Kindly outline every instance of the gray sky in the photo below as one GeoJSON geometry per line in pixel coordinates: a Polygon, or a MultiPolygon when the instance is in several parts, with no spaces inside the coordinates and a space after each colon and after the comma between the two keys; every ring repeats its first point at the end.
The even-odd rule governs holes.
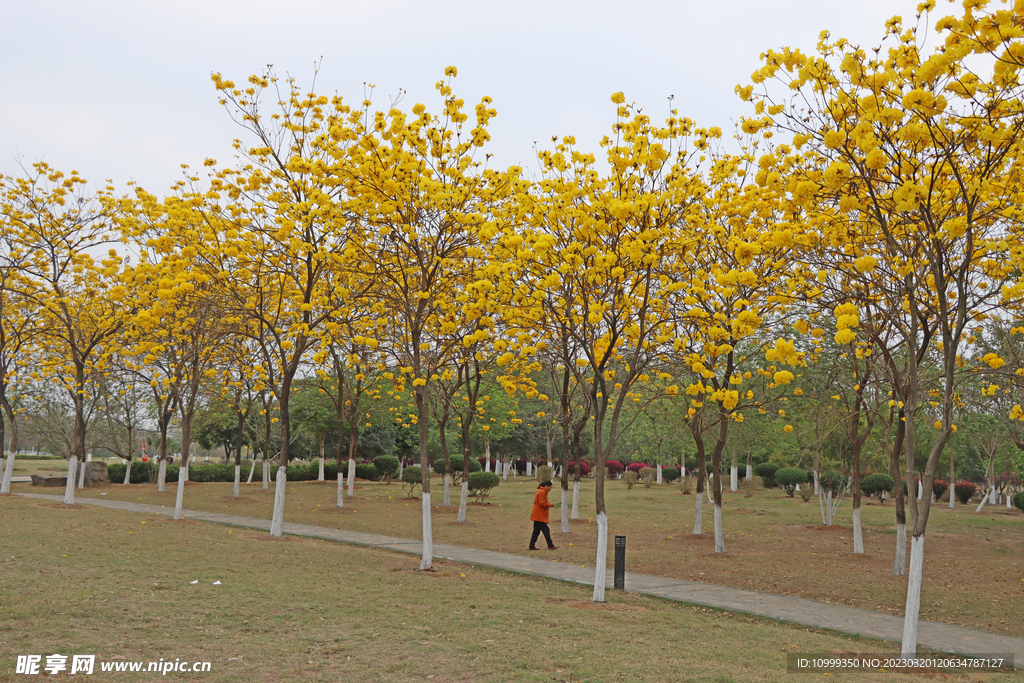
{"type": "MultiPolygon", "coordinates": [[[[242,134],[219,105],[209,75],[216,70],[238,83],[272,63],[277,74],[294,76],[305,90],[312,81],[315,63],[323,57],[315,91],[327,95],[340,94],[353,106],[362,102],[364,82],[376,85],[375,104],[386,108],[391,95],[405,88],[404,108],[422,101],[432,112],[438,109],[434,86],[448,64],[459,68],[454,91],[471,107],[484,95],[490,95],[499,114],[490,127],[495,166],[518,164],[533,168],[533,142],[545,147],[553,135],[576,135],[579,148],[598,153],[598,142],[615,120],[610,94],[620,90],[659,121],[667,115],[669,94],[680,114],[726,130],[750,109],[732,91],[759,67],[760,52],[787,45],[812,51],[823,28],[867,47],[879,43],[886,18],[898,13],[911,22],[917,3],[904,0],[723,0],[719,2],[637,0],[633,2],[519,0],[515,3],[385,0],[364,2],[314,0],[225,2],[220,0],[45,2],[0,1],[4,27],[0,48],[0,173],[18,174],[17,158],[27,165],[41,159],[66,172],[74,168],[93,183],[112,178],[119,194],[131,178],[158,196],[181,177],[181,163],[198,168],[206,156],[231,165],[231,141],[242,134]]],[[[929,21],[953,12],[943,3],[929,21]]]]}

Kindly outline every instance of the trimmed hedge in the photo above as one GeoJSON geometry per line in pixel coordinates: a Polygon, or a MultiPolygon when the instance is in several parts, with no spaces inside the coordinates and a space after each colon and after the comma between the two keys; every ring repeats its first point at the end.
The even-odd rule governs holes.
{"type": "Polygon", "coordinates": [[[890,491],[894,488],[895,484],[894,480],[890,475],[883,473],[875,473],[869,475],[861,480],[861,490],[868,495],[876,495],[890,491]]]}
{"type": "Polygon", "coordinates": [[[774,473],[774,479],[776,483],[784,488],[789,497],[793,497],[795,490],[795,486],[802,483],[806,483],[806,471],[802,469],[793,467],[779,468],[774,473]]]}
{"type": "Polygon", "coordinates": [[[663,481],[670,483],[674,481],[679,478],[680,474],[680,470],[676,468],[672,467],[662,468],[662,475],[663,481]]]}
{"type": "Polygon", "coordinates": [[[500,484],[501,478],[493,472],[480,471],[471,473],[468,479],[468,487],[470,495],[482,498],[488,496],[493,488],[500,484]]]}
{"type": "Polygon", "coordinates": [[[1022,511],[1024,511],[1024,491],[1022,491],[1013,496],[1012,501],[1013,505],[1022,511]]]}
{"type": "Polygon", "coordinates": [[[772,488],[776,487],[775,474],[779,469],[779,466],[774,463],[761,463],[754,468],[754,472],[757,476],[761,477],[765,488],[772,488]]]}
{"type": "Polygon", "coordinates": [[[972,482],[963,480],[955,483],[955,495],[958,501],[962,504],[967,504],[977,491],[977,485],[972,482]]]}

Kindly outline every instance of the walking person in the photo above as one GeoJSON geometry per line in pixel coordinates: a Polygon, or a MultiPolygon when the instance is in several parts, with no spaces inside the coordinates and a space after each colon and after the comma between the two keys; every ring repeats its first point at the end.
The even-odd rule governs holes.
{"type": "Polygon", "coordinates": [[[535,523],[529,546],[529,550],[537,550],[536,542],[540,534],[544,535],[549,550],[557,549],[552,540],[549,527],[549,509],[554,505],[548,501],[547,495],[552,487],[552,482],[548,480],[540,483],[535,496],[533,510],[530,519],[535,523]]]}

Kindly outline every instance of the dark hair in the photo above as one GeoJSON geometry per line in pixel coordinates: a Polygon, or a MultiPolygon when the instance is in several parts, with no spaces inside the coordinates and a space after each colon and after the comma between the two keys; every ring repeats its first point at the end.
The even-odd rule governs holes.
{"type": "Polygon", "coordinates": [[[552,486],[552,482],[550,480],[546,480],[546,481],[541,482],[537,488],[541,488],[547,486],[552,486]]]}

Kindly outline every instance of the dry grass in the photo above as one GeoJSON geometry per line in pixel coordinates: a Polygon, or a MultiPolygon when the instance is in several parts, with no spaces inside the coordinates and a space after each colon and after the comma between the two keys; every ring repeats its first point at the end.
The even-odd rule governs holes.
{"type": "MultiPolygon", "coordinates": [[[[897,653],[897,646],[629,594],[610,593],[607,605],[591,605],[584,586],[441,562],[434,574],[415,571],[416,557],[310,539],[265,542],[268,535],[204,523],[179,523],[160,516],[134,514],[86,506],[76,510],[13,496],[0,499],[0,661],[0,682],[25,680],[14,672],[16,654],[96,654],[98,659],[211,661],[210,674],[168,674],[168,679],[218,681],[653,681],[716,681],[741,683],[782,680],[785,652],[897,653]]],[[[152,674],[96,673],[95,680],[152,681],[152,674]]],[[[1012,680],[1006,676],[939,676],[950,681],[1012,680]]],[[[876,680],[878,675],[843,675],[845,680],[876,680]]],[[[910,681],[910,676],[890,675],[886,680],[910,681]]],[[[189,491],[193,503],[199,498],[194,485],[189,491]]]]}
{"type": "MultiPolygon", "coordinates": [[[[674,485],[628,489],[616,480],[606,487],[611,533],[627,535],[628,570],[786,594],[898,614],[903,612],[906,579],[892,574],[895,522],[895,506],[864,500],[865,555],[853,555],[849,500],[843,503],[833,527],[822,527],[816,499],[806,503],[776,490],[757,489],[749,499],[743,491],[725,493],[724,522],[728,555],[714,554],[710,506],[705,507],[703,536],[692,535],[694,495],[682,495],[674,485]]],[[[951,510],[941,504],[933,508],[929,526],[922,605],[923,618],[1024,636],[1024,515],[1001,507],[974,514],[974,504],[951,510]]],[[[335,507],[336,494],[334,482],[301,482],[288,484],[285,520],[416,539],[420,537],[420,501],[405,498],[401,486],[360,482],[343,510],[335,507]]],[[[440,480],[433,481],[434,541],[524,555],[532,526],[528,520],[536,480],[520,478],[503,482],[484,505],[470,505],[467,524],[455,522],[457,506],[443,507],[440,480]]],[[[263,490],[259,483],[243,487],[242,498],[231,497],[231,484],[187,484],[185,507],[262,518],[270,517],[273,489],[263,490]]],[[[552,532],[560,547],[550,558],[591,566],[596,555],[596,525],[589,522],[593,517],[593,481],[584,481],[581,497],[581,519],[571,521],[569,535],[560,534],[559,507],[552,508],[552,532]]],[[[174,485],[161,495],[152,483],[87,490],[83,494],[173,507],[174,485]]],[[[29,485],[15,485],[12,490],[32,490],[29,485]]],[[[560,500],[557,486],[550,498],[560,500]]],[[[452,501],[457,503],[457,490],[452,490],[452,501]]]]}

